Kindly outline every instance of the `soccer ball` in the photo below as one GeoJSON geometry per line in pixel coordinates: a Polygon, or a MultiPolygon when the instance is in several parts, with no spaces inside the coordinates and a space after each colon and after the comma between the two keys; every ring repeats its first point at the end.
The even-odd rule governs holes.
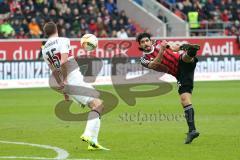
{"type": "Polygon", "coordinates": [[[81,45],[84,49],[88,51],[92,51],[96,49],[98,45],[98,40],[96,36],[92,34],[85,34],[81,39],[81,45]]]}

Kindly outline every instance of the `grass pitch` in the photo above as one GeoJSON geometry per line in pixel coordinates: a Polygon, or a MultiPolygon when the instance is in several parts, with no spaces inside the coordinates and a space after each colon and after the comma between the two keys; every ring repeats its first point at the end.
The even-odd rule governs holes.
{"type": "MultiPolygon", "coordinates": [[[[195,110],[196,125],[201,134],[191,145],[187,145],[183,144],[187,127],[186,123],[183,117],[183,110],[179,102],[176,85],[173,83],[174,89],[170,92],[162,96],[147,98],[138,98],[136,106],[131,107],[121,100],[118,106],[111,112],[103,116],[101,126],[99,140],[102,145],[111,149],[111,151],[97,151],[95,152],[87,151],[87,144],[80,141],[79,136],[83,133],[85,126],[85,122],[68,122],[58,119],[55,115],[54,110],[55,106],[62,98],[62,96],[47,88],[37,89],[20,89],[0,90],[0,141],[22,142],[55,146],[66,150],[69,154],[69,159],[98,159],[127,160],[139,159],[144,160],[148,159],[161,160],[240,160],[240,81],[225,81],[223,82],[196,82],[193,95],[193,103],[195,110]],[[160,115],[163,117],[155,118],[160,115]]],[[[23,157],[47,157],[52,158],[57,155],[53,150],[24,145],[8,144],[0,143],[0,158],[5,159],[10,156],[26,158],[23,157]]],[[[111,86],[99,86],[96,88],[117,94],[111,86]]],[[[73,112],[86,111],[74,104],[71,109],[73,112]]],[[[140,89],[150,89],[147,85],[140,89]]]]}

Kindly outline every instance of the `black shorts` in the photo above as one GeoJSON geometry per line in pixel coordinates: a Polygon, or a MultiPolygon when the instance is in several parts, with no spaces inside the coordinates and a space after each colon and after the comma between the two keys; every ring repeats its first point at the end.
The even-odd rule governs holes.
{"type": "Polygon", "coordinates": [[[177,76],[176,75],[178,85],[179,85],[178,93],[181,95],[183,93],[190,93],[191,95],[194,85],[194,73],[198,60],[199,59],[195,58],[193,63],[187,63],[182,60],[182,58],[180,58],[179,62],[179,66],[177,76]]]}

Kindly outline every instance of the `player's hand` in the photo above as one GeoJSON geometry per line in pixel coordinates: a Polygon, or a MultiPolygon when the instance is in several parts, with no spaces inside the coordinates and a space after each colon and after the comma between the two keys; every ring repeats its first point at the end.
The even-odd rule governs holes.
{"type": "Polygon", "coordinates": [[[64,88],[65,84],[62,82],[58,84],[60,85],[56,88],[60,91],[62,91],[64,88]]]}
{"type": "Polygon", "coordinates": [[[171,50],[175,52],[178,52],[180,49],[180,44],[173,42],[170,43],[169,41],[168,44],[171,50]]]}
{"type": "Polygon", "coordinates": [[[164,49],[166,49],[166,48],[168,44],[169,43],[165,40],[164,39],[161,43],[161,47],[164,49]]]}
{"type": "Polygon", "coordinates": [[[68,96],[64,89],[65,85],[67,85],[67,83],[68,82],[64,81],[60,83],[58,89],[59,90],[63,93],[65,101],[69,101],[69,94],[68,96]]]}
{"type": "Polygon", "coordinates": [[[58,87],[56,88],[60,91],[62,91],[64,88],[66,84],[67,86],[67,81],[65,80],[61,82],[60,82],[58,87]]]}
{"type": "Polygon", "coordinates": [[[63,87],[63,92],[65,101],[69,101],[70,99],[69,100],[69,95],[65,92],[67,92],[66,89],[68,89],[64,87],[68,84],[67,83],[67,82],[66,78],[63,82],[64,88],[63,87]]]}
{"type": "Polygon", "coordinates": [[[67,80],[64,80],[63,83],[65,85],[67,85],[67,80]]]}

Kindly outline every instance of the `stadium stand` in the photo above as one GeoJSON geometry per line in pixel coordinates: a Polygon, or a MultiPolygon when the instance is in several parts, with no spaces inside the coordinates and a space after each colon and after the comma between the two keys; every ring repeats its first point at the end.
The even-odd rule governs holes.
{"type": "Polygon", "coordinates": [[[139,25],[135,24],[132,20],[127,17],[124,11],[118,11],[116,1],[112,0],[65,0],[21,0],[0,0],[0,38],[43,38],[44,36],[42,30],[44,23],[48,21],[52,21],[57,22],[59,28],[59,32],[60,36],[64,36],[73,38],[77,38],[81,37],[84,33],[92,33],[100,37],[117,37],[122,38],[131,37],[135,36],[136,32],[139,29],[139,25]]]}
{"type": "Polygon", "coordinates": [[[181,18],[190,22],[190,29],[197,30],[191,35],[201,35],[205,36],[218,35],[227,35],[231,36],[240,34],[240,0],[158,0],[158,2],[165,6],[165,7],[169,9],[181,18]],[[197,21],[193,19],[195,15],[197,17],[197,21]],[[206,30],[212,30],[207,34],[206,30]],[[191,25],[192,21],[192,27],[191,25]],[[219,32],[222,31],[224,32],[219,32]]]}

